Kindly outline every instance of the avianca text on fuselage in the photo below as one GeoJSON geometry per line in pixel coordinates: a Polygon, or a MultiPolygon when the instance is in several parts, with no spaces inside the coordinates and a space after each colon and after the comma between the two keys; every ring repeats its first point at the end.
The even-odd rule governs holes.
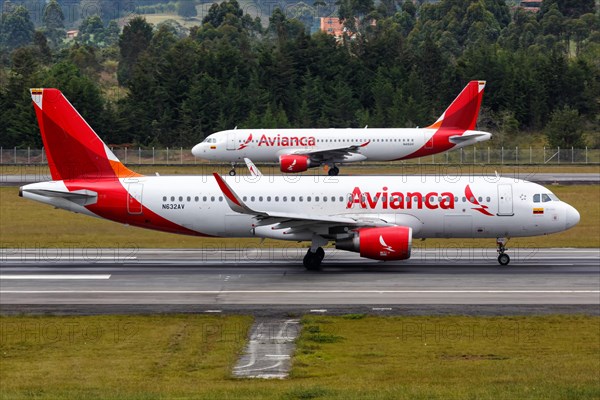
{"type": "Polygon", "coordinates": [[[316,146],[316,140],[314,136],[282,136],[278,134],[275,136],[269,136],[264,133],[258,141],[257,146],[259,147],[263,146],[268,147],[279,147],[302,146],[316,146]]]}
{"type": "Polygon", "coordinates": [[[455,197],[453,193],[449,192],[429,192],[424,195],[420,192],[409,192],[405,193],[396,191],[392,192],[388,192],[388,187],[383,187],[382,191],[374,193],[367,191],[362,191],[359,187],[355,187],[349,198],[346,208],[351,209],[356,206],[363,209],[375,209],[379,204],[384,209],[391,209],[395,210],[402,209],[423,209],[424,207],[428,209],[454,209],[455,203],[455,197]]]}

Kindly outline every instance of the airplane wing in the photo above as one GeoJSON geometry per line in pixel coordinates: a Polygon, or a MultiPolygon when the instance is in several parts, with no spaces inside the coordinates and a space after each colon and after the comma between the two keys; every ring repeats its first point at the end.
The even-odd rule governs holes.
{"type": "Polygon", "coordinates": [[[370,140],[364,143],[355,145],[323,149],[308,150],[302,149],[297,149],[286,154],[297,155],[302,155],[309,156],[311,160],[318,163],[322,163],[328,161],[333,160],[337,162],[341,162],[349,158],[355,158],[355,161],[361,161],[361,159],[356,159],[356,156],[362,156],[362,159],[367,159],[359,153],[360,149],[370,144],[370,140]]]}
{"type": "Polygon", "coordinates": [[[275,225],[272,229],[306,228],[317,225],[360,227],[373,227],[396,226],[381,219],[365,216],[351,216],[329,215],[313,216],[308,214],[255,210],[246,205],[242,200],[221,177],[216,173],[212,173],[223,193],[228,204],[233,211],[240,213],[254,216],[257,220],[256,226],[275,225]]]}

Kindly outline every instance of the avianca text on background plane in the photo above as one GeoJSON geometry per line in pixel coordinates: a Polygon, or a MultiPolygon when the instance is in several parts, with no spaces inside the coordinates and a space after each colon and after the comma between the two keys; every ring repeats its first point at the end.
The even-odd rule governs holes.
{"type": "Polygon", "coordinates": [[[408,159],[440,153],[491,139],[490,133],[475,130],[485,85],[485,81],[471,81],[433,125],[422,129],[402,129],[398,128],[370,129],[237,129],[218,132],[211,135],[191,150],[195,157],[204,159],[228,162],[232,163],[231,175],[235,175],[235,163],[247,158],[255,162],[279,162],[282,173],[304,172],[309,168],[325,165],[329,167],[328,171],[329,175],[338,175],[339,169],[335,164],[363,161],[387,161],[408,159]]]}
{"type": "Polygon", "coordinates": [[[135,173],[123,165],[57,89],[32,89],[32,96],[53,181],[25,185],[20,188],[20,196],[71,211],[144,228],[195,236],[254,237],[311,242],[303,262],[308,269],[318,268],[325,255],[322,246],[334,241],[336,248],[360,253],[362,257],[379,260],[401,260],[410,258],[412,238],[496,238],[499,253],[498,260],[503,266],[510,261],[505,246],[508,237],[544,235],[565,230],[578,223],[580,215],[573,207],[559,200],[550,190],[532,182],[496,177],[466,177],[445,181],[439,177],[375,176],[342,176],[333,178],[326,176],[255,176],[251,178],[211,176],[143,176],[135,173]]]}

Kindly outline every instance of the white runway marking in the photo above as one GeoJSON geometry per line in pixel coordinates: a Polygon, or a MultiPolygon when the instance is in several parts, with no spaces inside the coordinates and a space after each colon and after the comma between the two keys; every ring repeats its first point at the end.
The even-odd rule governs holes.
{"type": "Polygon", "coordinates": [[[110,274],[96,275],[83,274],[81,275],[0,275],[0,280],[105,280],[110,279],[111,275],[110,274]]]}
{"type": "MultiPolygon", "coordinates": [[[[448,294],[600,294],[600,290],[226,290],[222,291],[216,290],[109,290],[0,290],[0,293],[12,294],[16,294],[20,293],[25,294],[321,294],[325,293],[338,294],[448,294]]],[[[312,312],[325,312],[328,310],[309,310],[312,312]]]]}

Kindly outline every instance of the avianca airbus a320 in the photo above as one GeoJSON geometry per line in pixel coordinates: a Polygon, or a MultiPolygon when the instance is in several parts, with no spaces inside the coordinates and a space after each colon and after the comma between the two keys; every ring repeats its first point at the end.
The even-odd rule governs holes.
{"type": "MultiPolygon", "coordinates": [[[[229,162],[235,167],[235,163],[247,158],[257,162],[279,162],[281,172],[292,173],[305,171],[309,168],[327,165],[329,175],[338,175],[339,169],[336,164],[363,161],[383,161],[400,160],[421,157],[460,148],[490,139],[490,133],[475,130],[485,85],[485,81],[471,81],[433,125],[422,129],[294,129],[237,129],[218,132],[211,135],[191,150],[197,158],[229,162]]],[[[230,175],[235,175],[235,169],[231,168],[230,175]]]]}
{"type": "Polygon", "coordinates": [[[509,256],[504,252],[507,237],[544,235],[565,230],[578,223],[580,215],[573,207],[561,201],[548,189],[527,181],[493,177],[464,177],[451,180],[438,177],[376,176],[254,176],[251,182],[241,176],[226,179],[216,174],[205,176],[144,176],[133,172],[123,165],[57,89],[32,89],[32,96],[53,181],[25,185],[20,188],[20,196],[67,210],[144,228],[196,236],[253,237],[312,242],[304,258],[304,265],[310,269],[319,268],[324,256],[322,246],[334,241],[336,248],[360,253],[362,257],[379,260],[401,260],[410,258],[412,238],[497,238],[500,264],[508,264],[509,256]]]}

